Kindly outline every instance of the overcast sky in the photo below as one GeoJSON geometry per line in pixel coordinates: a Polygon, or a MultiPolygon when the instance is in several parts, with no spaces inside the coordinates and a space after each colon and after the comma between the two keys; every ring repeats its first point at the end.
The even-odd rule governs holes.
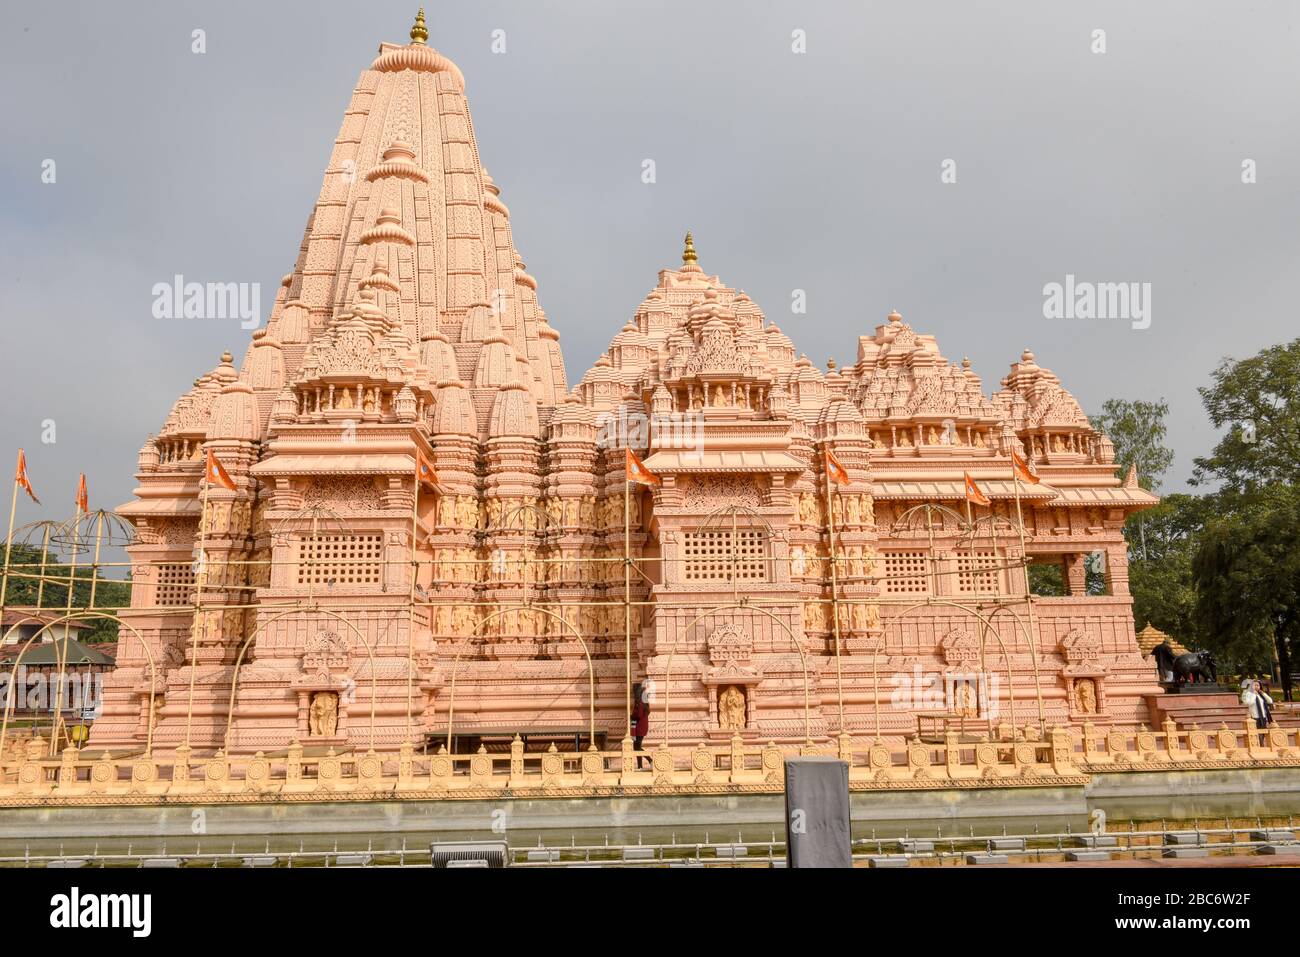
{"type": "MultiPolygon", "coordinates": [[[[588,2],[428,3],[430,43],[462,67],[481,155],[510,209],[515,241],[563,344],[570,382],[576,382],[654,284],[657,269],[679,262],[682,232],[693,229],[702,267],[748,292],[817,364],[855,361],[857,340],[895,308],[955,361],[968,354],[990,392],[1027,345],[1093,413],[1107,397],[1168,399],[1175,464],[1164,489],[1177,490],[1214,439],[1195,392],[1224,355],[1243,357],[1296,335],[1300,205],[1300,8],[1296,3],[1084,3],[588,2]],[[1137,331],[1128,320],[1046,320],[1043,287],[1070,274],[1082,281],[1151,283],[1151,327],[1137,331]],[[792,293],[806,291],[807,315],[791,315],[792,293]],[[1242,184],[1242,162],[1254,160],[1258,182],[1242,184]],[[944,160],[955,161],[956,183],[941,182],[944,160]],[[654,160],[657,182],[642,183],[644,160],[654,160]],[[792,52],[794,30],[805,31],[806,53],[792,52]],[[504,31],[506,53],[491,50],[495,30],[504,31]],[[1105,53],[1094,53],[1094,30],[1105,30],[1105,53]]],[[[137,449],[184,390],[227,349],[240,356],[251,333],[235,321],[155,320],[151,287],[180,273],[193,282],[260,282],[264,314],[294,259],[352,88],[381,41],[405,42],[417,3],[262,2],[5,4],[0,27],[0,354],[0,469],[22,445],[44,510],[23,506],[19,520],[70,515],[78,471],[88,472],[92,507],[113,507],[130,499],[137,449]],[[206,31],[206,53],[191,53],[193,30],[206,31]],[[57,442],[42,444],[43,421],[55,421],[57,442]],[[42,183],[43,162],[53,159],[56,182],[42,183]]]]}

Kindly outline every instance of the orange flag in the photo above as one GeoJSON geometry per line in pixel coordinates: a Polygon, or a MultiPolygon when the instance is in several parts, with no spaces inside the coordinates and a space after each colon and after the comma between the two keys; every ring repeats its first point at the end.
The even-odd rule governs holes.
{"type": "Polygon", "coordinates": [[[76,506],[81,512],[86,513],[90,512],[88,500],[88,492],[85,474],[81,472],[76,498],[76,506]]]}
{"type": "Polygon", "coordinates": [[[209,449],[206,456],[206,479],[209,484],[219,484],[232,491],[236,491],[236,485],[225,468],[216,457],[213,451],[209,449]]]}
{"type": "Polygon", "coordinates": [[[648,469],[637,455],[630,449],[625,449],[626,456],[625,468],[628,481],[649,486],[659,486],[662,482],[660,477],[648,469]]]}
{"type": "Polygon", "coordinates": [[[824,450],[824,461],[825,469],[833,483],[838,484],[851,484],[851,480],[847,471],[838,460],[830,449],[824,450]]]}
{"type": "Polygon", "coordinates": [[[18,452],[16,475],[15,476],[15,482],[24,489],[35,504],[40,504],[39,500],[35,495],[26,471],[25,455],[24,450],[20,448],[18,452]]]}
{"type": "Polygon", "coordinates": [[[1021,480],[1031,484],[1040,484],[1040,479],[1030,471],[1027,462],[1012,448],[1011,455],[1013,474],[1021,480]]]}
{"type": "Polygon", "coordinates": [[[989,499],[979,488],[969,474],[964,472],[964,491],[966,500],[971,503],[983,506],[988,506],[991,504],[989,499]]]}
{"type": "Polygon", "coordinates": [[[437,474],[432,465],[421,450],[416,448],[417,476],[419,484],[432,489],[436,488],[439,481],[437,474]]]}

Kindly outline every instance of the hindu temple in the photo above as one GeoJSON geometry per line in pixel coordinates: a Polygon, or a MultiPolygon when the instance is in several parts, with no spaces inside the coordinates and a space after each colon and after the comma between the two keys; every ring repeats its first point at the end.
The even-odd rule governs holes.
{"type": "Polygon", "coordinates": [[[430,45],[422,16],[405,44],[383,43],[352,92],[291,272],[284,276],[265,325],[195,381],[140,449],[135,499],[117,510],[133,524],[132,597],[90,747],[246,755],[302,746],[396,752],[404,743],[535,735],[613,747],[627,735],[633,687],[651,706],[647,742],[823,743],[838,735],[898,742],[951,726],[1034,735],[1056,725],[1134,728],[1152,719],[1145,699],[1161,690],[1137,643],[1127,582],[1126,518],[1157,500],[1116,469],[1113,448],[1054,374],[1025,349],[994,388],[888,306],[855,319],[839,363],[814,364],[742,289],[707,271],[707,241],[689,235],[623,316],[548,316],[515,242],[509,208],[480,158],[460,69],[430,45]],[[568,377],[561,332],[602,323],[611,334],[607,350],[577,379],[568,377]],[[1033,594],[1030,569],[1056,569],[1057,594],[1033,594]],[[635,462],[654,480],[629,476],[635,462]]]}

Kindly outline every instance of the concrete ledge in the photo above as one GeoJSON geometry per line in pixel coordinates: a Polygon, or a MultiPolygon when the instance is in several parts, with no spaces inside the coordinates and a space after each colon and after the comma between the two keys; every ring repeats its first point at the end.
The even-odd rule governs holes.
{"type": "Polygon", "coordinates": [[[1300,855],[1300,844],[1290,843],[1292,844],[1271,844],[1262,846],[1258,848],[1258,853],[1262,855],[1300,855]]]}
{"type": "Polygon", "coordinates": [[[1002,837],[1000,838],[992,838],[989,843],[994,851],[1021,851],[1025,850],[1026,842],[1024,838],[1016,837],[1002,837]]]}
{"type": "Polygon", "coordinates": [[[727,845],[718,845],[713,847],[714,856],[721,858],[733,858],[746,857],[748,854],[748,848],[743,846],[727,845]]]}
{"type": "Polygon", "coordinates": [[[1295,831],[1283,828],[1252,831],[1250,835],[1252,841],[1265,841],[1275,844],[1281,844],[1292,843],[1296,841],[1295,831]]]}
{"type": "Polygon", "coordinates": [[[1118,847],[1118,840],[1116,836],[1104,834],[1097,835],[1089,834],[1087,835],[1081,835],[1076,838],[1080,846],[1093,848],[1108,847],[1118,847]]]}
{"type": "Polygon", "coordinates": [[[1210,856],[1210,850],[1206,847],[1175,847],[1165,849],[1162,856],[1166,858],[1182,859],[1191,858],[1205,858],[1210,856]]]}
{"type": "Polygon", "coordinates": [[[906,854],[934,853],[935,842],[931,840],[905,839],[897,842],[897,845],[902,852],[906,854]]]}
{"type": "Polygon", "coordinates": [[[1068,850],[1065,854],[1066,861],[1079,862],[1087,862],[1110,861],[1111,857],[1109,852],[1102,850],[1068,850]]]}
{"type": "Polygon", "coordinates": [[[966,854],[965,861],[967,865],[995,865],[1008,863],[1009,857],[1004,854],[988,853],[966,854]]]}
{"type": "Polygon", "coordinates": [[[906,868],[910,866],[910,862],[909,858],[903,855],[876,855],[867,858],[868,866],[874,868],[906,868]]]}

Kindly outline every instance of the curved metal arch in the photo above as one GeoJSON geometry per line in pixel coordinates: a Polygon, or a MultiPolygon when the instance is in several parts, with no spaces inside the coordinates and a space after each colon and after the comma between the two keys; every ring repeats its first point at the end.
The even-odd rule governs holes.
{"type": "Polygon", "coordinates": [[[303,607],[289,609],[272,616],[259,624],[242,643],[234,667],[227,716],[227,724],[222,746],[223,750],[228,750],[228,739],[232,728],[235,697],[237,692],[237,684],[245,653],[255,637],[269,625],[291,615],[307,613],[326,615],[341,622],[353,631],[359,641],[367,651],[371,674],[370,731],[370,749],[374,747],[374,732],[377,692],[377,675],[373,649],[359,629],[341,615],[323,608],[315,607],[303,607]]]}
{"type": "Polygon", "coordinates": [[[1021,617],[1010,605],[1000,603],[988,617],[986,627],[990,627],[993,620],[1002,612],[1009,614],[1024,636],[1030,652],[1031,664],[1033,668],[1038,715],[1041,730],[1045,732],[1045,718],[1036,645],[1033,634],[1021,617]]]}
{"type": "MultiPolygon", "coordinates": [[[[593,748],[595,743],[594,724],[594,711],[595,689],[594,668],[588,646],[579,631],[561,615],[540,606],[521,603],[504,607],[488,615],[472,629],[470,635],[471,641],[484,625],[493,619],[501,617],[512,611],[526,610],[539,612],[561,622],[581,644],[587,661],[589,682],[589,739],[593,748]]],[[[454,703],[457,671],[463,648],[458,650],[453,661],[448,710],[447,751],[451,752],[454,714],[454,703]]]]}
{"type": "MultiPolygon", "coordinates": [[[[81,611],[53,620],[31,635],[16,657],[10,672],[9,691],[0,723],[0,754],[2,756],[13,699],[14,679],[22,657],[43,632],[52,627],[75,619],[91,618],[112,620],[125,627],[139,640],[148,661],[150,670],[150,690],[145,755],[151,753],[155,717],[153,705],[156,693],[157,669],[153,655],[140,632],[134,626],[117,616],[105,612],[81,611]]],[[[14,624],[4,635],[5,640],[19,626],[39,619],[28,617],[14,624]]]]}
{"type": "Polygon", "coordinates": [[[891,524],[890,528],[894,531],[933,531],[933,527],[928,521],[930,515],[936,512],[942,515],[952,518],[959,529],[969,527],[966,519],[955,510],[944,505],[928,502],[912,506],[904,510],[891,524]],[[912,515],[924,511],[927,516],[927,524],[919,528],[914,528],[911,523],[912,515]]]}
{"type": "MultiPolygon", "coordinates": [[[[804,696],[805,740],[810,742],[810,692],[806,656],[791,628],[777,616],[763,608],[741,603],[716,607],[702,613],[684,626],[680,631],[687,632],[702,620],[721,611],[738,609],[762,614],[774,621],[785,630],[800,659],[804,682],[804,696]]],[[[665,673],[664,710],[664,744],[668,743],[669,723],[669,702],[671,690],[671,667],[676,648],[668,654],[665,673]]]]}
{"type": "MultiPolygon", "coordinates": [[[[919,608],[939,605],[957,608],[977,618],[985,626],[980,641],[981,665],[984,666],[985,642],[990,630],[997,642],[1002,654],[1007,675],[1008,697],[1011,725],[1015,727],[1015,696],[1009,657],[1005,644],[996,631],[990,627],[990,619],[986,618],[975,608],[945,599],[932,599],[913,603],[903,608],[901,613],[893,617],[892,621],[900,621],[913,611],[919,608]]],[[[988,715],[987,721],[990,734],[992,733],[992,716],[988,715]]],[[[879,690],[877,682],[876,695],[876,708],[879,709],[879,690]]],[[[884,635],[888,628],[882,628],[882,653],[884,649],[884,635]]]]}

